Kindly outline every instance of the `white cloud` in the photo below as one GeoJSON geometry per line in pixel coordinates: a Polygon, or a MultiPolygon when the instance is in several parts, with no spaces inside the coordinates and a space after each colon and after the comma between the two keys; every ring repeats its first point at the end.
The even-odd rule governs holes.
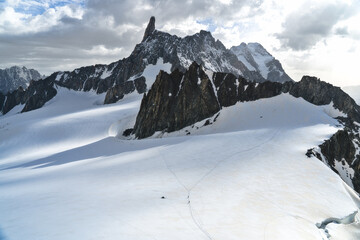
{"type": "Polygon", "coordinates": [[[183,36],[195,34],[201,30],[203,30],[207,29],[207,25],[198,23],[194,17],[191,16],[180,22],[169,22],[164,24],[159,30],[171,33],[179,36],[183,36]]]}
{"type": "Polygon", "coordinates": [[[303,74],[315,75],[336,85],[355,85],[354,77],[357,73],[355,63],[359,54],[360,31],[358,27],[360,3],[356,0],[320,0],[316,1],[304,0],[295,1],[281,0],[196,0],[179,1],[171,0],[124,0],[120,1],[100,0],[43,0],[32,1],[10,0],[0,5],[0,57],[0,67],[6,67],[12,64],[27,65],[48,74],[56,70],[71,70],[77,67],[100,63],[109,63],[128,56],[136,44],[140,42],[148,20],[153,14],[156,18],[157,29],[181,36],[190,35],[208,29],[213,30],[213,36],[221,41],[229,48],[242,42],[259,42],[282,63],[284,68],[292,78],[299,80],[303,74]],[[311,14],[320,13],[324,6],[343,6],[346,12],[325,11],[324,16],[335,12],[329,20],[321,23],[310,21],[311,14]],[[299,47],[295,50],[284,48],[284,39],[290,40],[306,47],[299,47]],[[298,32],[308,34],[306,39],[298,32]],[[279,41],[279,33],[284,38],[279,41]]]}
{"type": "Polygon", "coordinates": [[[61,6],[62,7],[48,8],[41,14],[33,16],[34,15],[18,12],[16,12],[14,8],[10,7],[5,7],[4,11],[0,13],[0,34],[9,35],[16,35],[32,33],[44,32],[54,27],[58,27],[62,25],[61,20],[66,17],[76,19],[82,19],[84,11],[81,7],[61,6]]]}
{"type": "Polygon", "coordinates": [[[122,52],[122,48],[117,48],[109,49],[107,48],[103,45],[95,45],[97,46],[93,46],[90,50],[84,50],[84,53],[89,55],[96,56],[120,56],[121,52],[122,52]]]}

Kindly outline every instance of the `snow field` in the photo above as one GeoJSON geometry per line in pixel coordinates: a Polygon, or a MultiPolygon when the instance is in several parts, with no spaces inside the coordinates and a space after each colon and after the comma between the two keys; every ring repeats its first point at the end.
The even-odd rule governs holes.
{"type": "MultiPolygon", "coordinates": [[[[319,160],[305,157],[306,150],[317,145],[337,131],[337,122],[329,116],[328,106],[315,106],[286,94],[253,102],[240,103],[222,110],[215,122],[205,127],[202,122],[176,132],[141,140],[127,140],[117,134],[134,124],[142,96],[133,94],[112,105],[99,105],[104,96],[59,89],[59,94],[42,108],[31,112],[0,117],[0,180],[0,232],[6,240],[120,239],[129,240],[149,239],[153,240],[178,239],[325,239],[323,230],[317,228],[316,224],[333,217],[342,218],[356,211],[359,205],[358,199],[339,177],[319,160]]],[[[333,239],[356,239],[360,237],[357,223],[347,225],[330,223],[328,230],[333,239]]]]}

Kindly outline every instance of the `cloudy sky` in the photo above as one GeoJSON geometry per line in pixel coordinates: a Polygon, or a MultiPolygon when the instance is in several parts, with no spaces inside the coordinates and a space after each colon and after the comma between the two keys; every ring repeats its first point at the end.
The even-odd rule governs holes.
{"type": "Polygon", "coordinates": [[[150,16],[155,15],[157,29],[181,36],[193,34],[203,29],[212,32],[213,36],[221,41],[229,48],[242,42],[259,42],[274,56],[279,59],[287,73],[295,80],[300,80],[302,75],[312,75],[339,86],[360,85],[360,78],[358,73],[360,52],[360,0],[299,0],[295,1],[281,0],[125,0],[0,0],[0,69],[15,65],[22,65],[39,70],[43,75],[62,70],[72,70],[77,67],[101,63],[109,63],[128,56],[136,44],[140,42],[150,16]]]}

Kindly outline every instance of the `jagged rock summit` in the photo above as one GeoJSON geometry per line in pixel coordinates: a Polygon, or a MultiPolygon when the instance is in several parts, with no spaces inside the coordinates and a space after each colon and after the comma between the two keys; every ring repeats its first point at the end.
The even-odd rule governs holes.
{"type": "Polygon", "coordinates": [[[21,87],[25,90],[29,85],[31,80],[35,80],[35,81],[40,79],[43,77],[38,71],[33,69],[29,69],[24,66],[23,67],[17,66],[12,66],[12,67],[4,69],[0,69],[0,91],[4,94],[14,91],[21,87]]]}
{"type": "Polygon", "coordinates": [[[153,15],[150,19],[144,34],[142,41],[143,43],[155,30],[155,18],[153,15]]]}

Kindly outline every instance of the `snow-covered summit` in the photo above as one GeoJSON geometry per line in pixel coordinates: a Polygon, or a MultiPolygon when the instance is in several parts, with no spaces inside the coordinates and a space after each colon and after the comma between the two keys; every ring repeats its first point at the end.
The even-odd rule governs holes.
{"type": "Polygon", "coordinates": [[[281,63],[270,54],[261,44],[257,43],[249,43],[247,44],[243,42],[238,46],[233,46],[230,50],[236,55],[239,60],[244,63],[249,70],[259,72],[262,76],[264,78],[270,81],[281,82],[292,81],[292,79],[287,75],[282,67],[281,63]]]}
{"type": "MultiPolygon", "coordinates": [[[[263,82],[268,79],[264,78],[257,69],[250,70],[243,62],[239,60],[235,54],[212,36],[211,33],[203,30],[191,36],[181,37],[157,30],[155,24],[155,18],[152,17],[145,31],[143,41],[136,45],[129,57],[123,59],[108,65],[98,65],[79,68],[71,72],[58,72],[53,78],[63,86],[76,90],[82,90],[87,91],[92,89],[100,93],[106,92],[112,87],[118,87],[123,85],[130,79],[134,79],[142,74],[148,66],[157,64],[159,60],[172,65],[171,70],[179,69],[184,72],[194,61],[202,65],[207,69],[216,72],[232,73],[236,76],[240,75],[252,81],[263,82]]],[[[152,83],[155,79],[147,79],[145,83],[152,83]]],[[[148,89],[152,86],[147,86],[148,89]]]]}
{"type": "Polygon", "coordinates": [[[14,91],[20,87],[26,88],[31,80],[38,80],[42,78],[42,75],[36,70],[32,69],[28,69],[24,66],[20,67],[21,66],[12,66],[12,67],[4,69],[0,69],[0,92],[4,93],[5,94],[8,92],[14,91]]]}
{"type": "Polygon", "coordinates": [[[222,72],[231,73],[237,76],[242,76],[256,82],[261,82],[266,80],[255,70],[250,70],[237,58],[235,54],[224,46],[220,40],[216,40],[211,34],[210,32],[202,30],[198,33],[183,38],[164,32],[155,29],[155,18],[151,18],[147,29],[145,33],[144,40],[136,46],[132,54],[136,56],[140,55],[149,63],[155,64],[154,61],[160,57],[173,65],[172,70],[179,69],[183,71],[186,69],[195,61],[199,64],[203,65],[206,69],[216,72],[222,72]],[[151,33],[147,33],[148,29],[152,29],[151,33]]]}

